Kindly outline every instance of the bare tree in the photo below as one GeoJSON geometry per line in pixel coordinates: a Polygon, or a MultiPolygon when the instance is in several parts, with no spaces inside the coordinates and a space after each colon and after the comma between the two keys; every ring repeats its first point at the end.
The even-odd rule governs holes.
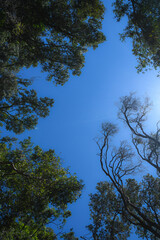
{"type": "MultiPolygon", "coordinates": [[[[111,147],[111,139],[116,133],[118,129],[113,123],[103,123],[102,126],[101,137],[96,141],[99,148],[99,157],[102,170],[111,181],[119,195],[123,203],[125,215],[128,221],[138,229],[140,228],[152,235],[152,239],[160,239],[160,221],[159,217],[160,211],[160,203],[155,201],[156,192],[159,188],[158,184],[155,188],[156,180],[160,185],[160,179],[148,175],[143,179],[143,183],[140,185],[134,185],[132,179],[126,180],[131,183],[128,189],[124,183],[124,178],[133,173],[140,167],[140,164],[133,160],[140,158],[142,162],[144,161],[148,163],[157,170],[157,174],[160,173],[160,139],[159,134],[160,130],[157,123],[156,133],[148,133],[144,128],[144,124],[147,118],[147,114],[151,105],[147,98],[143,103],[132,94],[128,96],[122,97],[120,100],[120,105],[118,115],[119,119],[121,119],[130,130],[132,138],[133,148],[125,142],[121,142],[119,148],[111,147]],[[147,191],[151,193],[147,196],[147,191]]],[[[144,236],[148,239],[148,235],[144,236]]]]}
{"type": "Polygon", "coordinates": [[[121,106],[120,106],[118,115],[120,119],[124,121],[124,122],[129,128],[132,134],[132,141],[136,150],[138,154],[142,160],[147,162],[155,168],[156,168],[157,172],[160,173],[160,158],[159,160],[160,154],[160,133],[159,122],[157,123],[156,130],[154,133],[147,133],[147,132],[144,128],[144,122],[146,121],[148,112],[150,110],[151,104],[147,98],[145,100],[143,103],[138,100],[134,95],[135,94],[131,94],[128,96],[122,97],[120,100],[121,106]]]}

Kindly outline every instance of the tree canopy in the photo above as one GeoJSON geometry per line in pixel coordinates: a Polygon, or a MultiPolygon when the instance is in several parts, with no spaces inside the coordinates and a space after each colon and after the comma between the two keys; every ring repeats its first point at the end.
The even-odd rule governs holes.
{"type": "Polygon", "coordinates": [[[159,0],[116,0],[113,5],[114,7],[114,11],[117,21],[120,21],[124,15],[128,19],[126,27],[121,35],[121,39],[125,41],[125,38],[131,38],[133,46],[132,53],[137,57],[138,63],[137,70],[141,71],[148,68],[148,67],[152,66],[156,69],[160,67],[160,23],[159,25],[160,19],[160,4],[159,0]]]}
{"type": "Polygon", "coordinates": [[[0,197],[1,201],[0,208],[0,239],[57,239],[54,231],[45,226],[49,223],[54,222],[61,225],[65,224],[65,219],[71,215],[71,212],[67,209],[67,205],[77,200],[81,194],[83,186],[82,182],[78,180],[76,176],[70,174],[68,170],[62,167],[59,157],[58,158],[53,150],[44,151],[38,146],[33,147],[29,139],[27,139],[17,145],[14,139],[6,138],[1,139],[0,148],[0,197]]]}
{"type": "Polygon", "coordinates": [[[123,209],[122,207],[123,205],[122,201],[119,196],[118,196],[112,183],[106,182],[101,182],[97,184],[96,189],[97,190],[95,194],[90,194],[90,201],[89,205],[90,211],[90,215],[92,223],[91,224],[87,226],[87,228],[91,234],[91,239],[102,240],[106,239],[109,240],[127,239],[128,236],[130,236],[130,225],[125,221],[124,220],[124,216],[122,215],[123,209]]]}
{"type": "Polygon", "coordinates": [[[159,136],[160,130],[157,123],[157,128],[155,132],[148,133],[144,127],[148,111],[150,108],[150,104],[148,99],[142,102],[132,94],[121,98],[120,103],[118,116],[127,126],[131,132],[131,138],[132,146],[125,141],[121,142],[119,147],[111,147],[111,139],[117,132],[117,126],[111,123],[103,123],[102,126],[101,137],[96,141],[99,148],[99,156],[102,169],[109,181],[108,183],[99,183],[97,187],[97,193],[91,195],[91,200],[90,204],[91,212],[91,216],[93,223],[88,227],[92,234],[94,239],[103,239],[109,235],[112,239],[124,239],[128,239],[131,228],[134,227],[138,236],[147,239],[160,239],[160,221],[159,217],[160,213],[160,198],[159,194],[160,180],[159,176],[160,170],[160,138],[159,136]],[[145,161],[151,167],[156,170],[157,174],[152,175],[148,174],[142,177],[138,183],[135,179],[127,177],[137,171],[139,171],[145,161]]]}
{"type": "Polygon", "coordinates": [[[73,0],[36,0],[24,2],[23,0],[15,0],[11,1],[5,0],[0,2],[0,11],[1,15],[0,26],[1,35],[0,40],[1,70],[0,75],[3,75],[5,71],[12,73],[18,71],[24,67],[36,66],[40,63],[42,70],[48,73],[48,80],[52,79],[57,84],[63,85],[68,79],[70,71],[75,75],[79,75],[84,63],[84,54],[89,47],[97,48],[98,44],[105,40],[105,36],[100,30],[102,26],[102,21],[104,13],[104,4],[99,0],[88,1],[80,0],[81,1],[73,0]]]}
{"type": "Polygon", "coordinates": [[[148,174],[149,175],[144,176],[142,181],[138,183],[135,179],[127,179],[123,186],[123,199],[121,194],[114,185],[113,182],[101,182],[97,184],[97,192],[90,195],[90,214],[92,223],[87,227],[91,234],[92,239],[99,240],[107,239],[109,240],[128,239],[131,234],[132,227],[134,226],[137,236],[146,239],[159,239],[159,231],[160,197],[159,190],[160,192],[160,179],[152,176],[148,174]],[[125,202],[130,201],[130,204],[125,202]],[[139,214],[136,213],[139,211],[139,214]]]}

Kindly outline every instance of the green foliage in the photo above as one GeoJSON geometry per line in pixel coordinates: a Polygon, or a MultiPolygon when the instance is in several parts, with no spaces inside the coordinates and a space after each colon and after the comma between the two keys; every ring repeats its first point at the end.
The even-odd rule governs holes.
{"type": "Polygon", "coordinates": [[[67,205],[77,200],[81,194],[81,191],[83,187],[82,182],[77,180],[76,176],[70,174],[69,171],[62,167],[59,158],[55,155],[54,150],[43,151],[39,146],[33,147],[29,138],[19,143],[19,147],[15,147],[16,142],[13,143],[13,139],[7,138],[1,139],[0,150],[0,229],[0,238],[5,240],[12,239],[56,239],[54,233],[51,229],[46,227],[46,224],[56,221],[60,226],[64,224],[66,218],[70,216],[70,211],[67,210],[67,205]]]}
{"type": "Polygon", "coordinates": [[[2,236],[1,240],[2,239],[7,240],[15,240],[13,239],[22,240],[28,240],[26,239],[35,240],[57,240],[56,234],[54,232],[51,228],[42,226],[40,227],[37,223],[37,225],[32,221],[31,220],[29,225],[27,225],[21,222],[15,223],[9,230],[1,232],[0,237],[2,236]]]}
{"type": "Polygon", "coordinates": [[[62,239],[67,240],[78,240],[77,236],[76,238],[73,231],[73,228],[72,230],[71,228],[69,233],[64,233],[61,237],[62,239]]]}
{"type": "Polygon", "coordinates": [[[137,71],[141,71],[148,68],[148,67],[152,66],[156,69],[160,67],[160,4],[159,0],[116,0],[113,5],[114,7],[114,11],[117,21],[120,21],[122,17],[126,16],[128,19],[127,25],[121,37],[122,40],[125,40],[125,38],[131,38],[133,45],[133,53],[137,58],[138,62],[137,71]]]}
{"type": "Polygon", "coordinates": [[[54,100],[46,97],[42,98],[38,98],[35,90],[27,90],[27,88],[32,83],[25,79],[16,78],[16,79],[12,78],[12,81],[9,81],[10,85],[5,86],[4,81],[1,81],[0,86],[1,88],[0,93],[0,123],[5,126],[7,130],[12,130],[16,133],[21,133],[26,129],[34,129],[37,124],[38,120],[39,117],[43,117],[43,118],[49,115],[49,108],[52,107],[54,100]],[[13,82],[13,90],[12,87],[12,83],[13,82]]]}
{"type": "Polygon", "coordinates": [[[92,236],[93,239],[100,240],[108,239],[109,240],[123,239],[123,240],[127,239],[130,235],[130,231],[131,229],[130,225],[126,220],[123,213],[123,203],[119,196],[116,192],[112,183],[105,182],[102,182],[98,183],[96,188],[97,190],[95,194],[90,194],[90,201],[89,205],[90,209],[90,215],[92,223],[88,226],[87,227],[90,232],[91,232],[92,236]]]}
{"type": "MultiPolygon", "coordinates": [[[[90,214],[92,223],[87,227],[91,233],[93,238],[97,240],[109,239],[113,240],[124,239],[124,240],[129,238],[132,227],[134,227],[138,236],[144,239],[160,239],[156,235],[152,233],[142,226],[144,225],[139,223],[133,215],[137,213],[133,206],[130,205],[128,210],[125,205],[121,195],[117,191],[113,183],[105,182],[99,182],[96,187],[97,191],[95,194],[90,194],[90,214]],[[131,214],[129,214],[129,210],[131,214]]],[[[160,210],[160,179],[152,176],[148,174],[149,175],[144,176],[142,182],[138,183],[133,179],[127,179],[126,183],[123,187],[124,195],[126,199],[127,199],[141,211],[145,215],[146,221],[150,222],[150,224],[155,224],[155,228],[158,236],[159,232],[158,229],[160,210]]]]}
{"type": "Polygon", "coordinates": [[[0,42],[1,68],[6,70],[10,69],[11,73],[16,70],[19,71],[23,66],[27,67],[41,65],[43,71],[48,72],[48,80],[52,80],[57,84],[63,85],[69,78],[69,72],[71,72],[75,75],[79,75],[84,64],[84,54],[89,47],[97,48],[98,44],[104,41],[105,37],[100,30],[102,26],[102,21],[104,13],[104,4],[99,0],[89,1],[65,0],[48,0],[38,0],[28,1],[24,4],[24,0],[15,0],[11,1],[5,0],[0,3],[0,11],[2,18],[0,22],[0,31],[1,33],[0,42]]]}

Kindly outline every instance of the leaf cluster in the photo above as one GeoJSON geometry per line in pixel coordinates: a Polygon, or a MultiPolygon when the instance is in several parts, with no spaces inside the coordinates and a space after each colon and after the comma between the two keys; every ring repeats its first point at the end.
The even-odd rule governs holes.
{"type": "Polygon", "coordinates": [[[12,130],[16,133],[20,133],[24,132],[25,129],[34,129],[37,124],[39,116],[44,118],[49,115],[49,110],[53,105],[53,99],[46,97],[42,98],[42,97],[38,98],[36,91],[32,89],[28,89],[28,88],[31,83],[24,79],[18,78],[20,79],[16,79],[16,87],[17,88],[12,91],[9,85],[9,91],[1,81],[2,89],[1,87],[2,94],[0,98],[0,122],[3,127],[3,125],[5,126],[7,130],[12,130]]]}
{"type": "MultiPolygon", "coordinates": [[[[70,174],[68,170],[62,167],[60,160],[55,154],[53,150],[44,151],[38,146],[33,147],[29,138],[18,144],[20,144],[18,148],[13,147],[9,144],[13,139],[6,138],[1,140],[0,149],[0,197],[1,201],[0,206],[0,237],[3,239],[7,239],[13,233],[12,239],[27,239],[19,236],[25,235],[31,240],[34,233],[46,236],[52,235],[52,240],[54,235],[50,229],[46,228],[46,224],[53,222],[59,219],[59,225],[65,223],[65,220],[71,213],[67,210],[67,205],[74,202],[79,198],[83,186],[82,182],[77,180],[76,176],[70,174]]],[[[32,239],[42,239],[38,237],[32,239]]]]}
{"type": "Polygon", "coordinates": [[[84,54],[88,47],[96,47],[105,40],[105,36],[100,30],[102,26],[102,21],[104,13],[104,4],[99,0],[89,1],[57,0],[53,1],[49,0],[39,0],[27,1],[26,5],[22,0],[18,0],[10,1],[6,0],[0,3],[1,14],[2,18],[0,24],[0,30],[2,34],[0,38],[0,52],[3,69],[19,70],[25,66],[26,67],[41,65],[43,71],[48,72],[48,80],[52,79],[57,84],[63,85],[68,79],[70,70],[75,75],[79,75],[84,63],[84,54]]]}
{"type": "Polygon", "coordinates": [[[125,40],[125,38],[131,38],[133,47],[132,51],[137,58],[138,64],[137,68],[138,72],[145,70],[149,67],[153,66],[155,69],[159,69],[160,63],[159,59],[160,59],[160,29],[160,2],[157,0],[145,0],[147,1],[139,0],[117,0],[113,3],[114,9],[114,13],[117,21],[120,21],[124,16],[127,17],[127,23],[123,33],[121,35],[121,40],[125,40]]]}

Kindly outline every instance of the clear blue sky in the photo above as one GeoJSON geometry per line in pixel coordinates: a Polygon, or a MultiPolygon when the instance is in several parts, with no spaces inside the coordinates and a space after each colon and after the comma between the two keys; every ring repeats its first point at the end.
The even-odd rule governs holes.
{"type": "MultiPolygon", "coordinates": [[[[25,76],[35,76],[34,86],[41,96],[46,96],[53,97],[55,101],[54,106],[51,111],[50,116],[45,119],[40,119],[36,129],[34,130],[25,132],[20,138],[31,136],[34,143],[39,145],[44,149],[53,148],[63,161],[65,166],[69,166],[72,173],[77,173],[77,176],[83,180],[85,184],[81,199],[71,206],[72,216],[66,225],[66,229],[73,227],[77,236],[83,235],[86,232],[85,227],[89,222],[88,193],[94,193],[97,181],[107,180],[101,170],[97,154],[98,150],[93,138],[97,136],[102,122],[107,121],[117,122],[117,109],[115,105],[121,96],[127,95],[130,91],[136,91],[138,96],[149,96],[155,105],[155,109],[152,114],[150,124],[160,117],[158,106],[160,98],[160,85],[155,71],[150,71],[144,74],[137,74],[135,67],[137,63],[136,58],[132,55],[131,44],[129,40],[124,43],[120,42],[118,33],[124,29],[125,19],[123,23],[117,23],[113,17],[110,3],[106,0],[106,12],[103,25],[103,31],[106,35],[107,41],[101,45],[94,51],[91,48],[86,54],[86,61],[80,77],[75,77],[71,76],[70,80],[62,87],[56,87],[52,84],[45,81],[44,77],[39,68],[35,69],[30,69],[24,72],[25,76]]],[[[137,239],[134,235],[131,239],[137,239]]],[[[118,135],[120,139],[123,135],[118,135]]]]}

